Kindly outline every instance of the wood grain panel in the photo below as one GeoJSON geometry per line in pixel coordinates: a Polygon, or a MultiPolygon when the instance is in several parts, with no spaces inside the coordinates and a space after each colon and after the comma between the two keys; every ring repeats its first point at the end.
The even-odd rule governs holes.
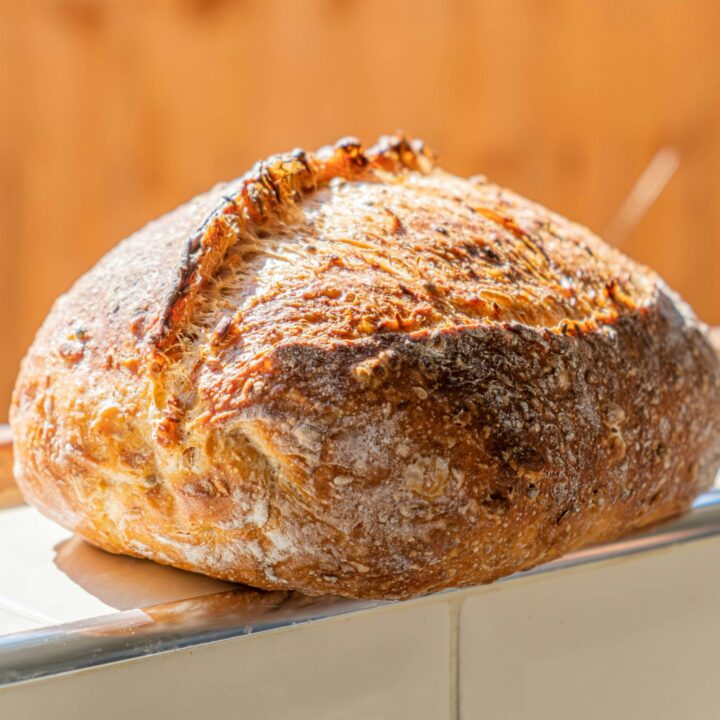
{"type": "Polygon", "coordinates": [[[52,301],[122,236],[220,179],[238,176],[260,156],[299,145],[313,147],[350,133],[367,140],[398,127],[424,138],[438,150],[447,168],[465,174],[482,172],[602,232],[633,182],[660,146],[677,146],[683,158],[678,174],[624,247],[628,253],[656,267],[710,322],[720,319],[720,5],[712,0],[593,0],[451,0],[235,0],[0,0],[0,303],[5,340],[0,357],[0,408],[6,407],[18,360],[52,301]]]}

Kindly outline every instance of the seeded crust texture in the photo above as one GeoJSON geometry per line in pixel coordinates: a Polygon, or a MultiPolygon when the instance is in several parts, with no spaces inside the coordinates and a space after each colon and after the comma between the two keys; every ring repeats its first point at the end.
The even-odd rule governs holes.
{"type": "Polygon", "coordinates": [[[55,304],[22,365],[11,409],[18,481],[28,502],[99,547],[259,587],[372,598],[403,598],[455,586],[484,583],[679,513],[712,481],[720,459],[720,371],[704,327],[654,273],[613,250],[586,229],[481,178],[462,179],[438,169],[422,143],[388,136],[366,151],[352,138],[312,153],[297,151],[261,162],[243,178],[215,188],[145,227],[120,244],[55,304]]]}

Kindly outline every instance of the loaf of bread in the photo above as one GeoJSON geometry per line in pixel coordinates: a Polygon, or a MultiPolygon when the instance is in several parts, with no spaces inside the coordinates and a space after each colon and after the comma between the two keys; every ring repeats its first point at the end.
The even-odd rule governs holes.
{"type": "Polygon", "coordinates": [[[262,588],[370,598],[404,598],[445,588],[490,581],[680,513],[712,482],[720,459],[720,363],[703,327],[657,275],[610,248],[588,230],[479,177],[464,180],[435,168],[431,154],[421,143],[388,136],[366,151],[352,138],[310,154],[299,150],[267,159],[239,180],[218,186],[130,236],[56,302],[22,365],[11,409],[17,478],[28,502],[99,547],[262,588]]]}

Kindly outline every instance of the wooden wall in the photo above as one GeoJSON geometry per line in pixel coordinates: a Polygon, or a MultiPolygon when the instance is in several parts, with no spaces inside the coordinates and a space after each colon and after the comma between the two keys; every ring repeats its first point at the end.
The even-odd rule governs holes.
{"type": "Polygon", "coordinates": [[[261,156],[300,145],[311,148],[351,133],[371,142],[378,134],[400,128],[422,137],[439,152],[446,168],[465,174],[482,172],[602,232],[635,179],[660,147],[671,144],[682,154],[679,172],[625,245],[626,252],[656,267],[709,321],[720,322],[720,6],[715,0],[31,0],[0,0],[0,321],[3,331],[0,359],[0,416],[2,420],[19,359],[53,299],[118,240],[153,217],[220,179],[238,176],[261,156]]]}

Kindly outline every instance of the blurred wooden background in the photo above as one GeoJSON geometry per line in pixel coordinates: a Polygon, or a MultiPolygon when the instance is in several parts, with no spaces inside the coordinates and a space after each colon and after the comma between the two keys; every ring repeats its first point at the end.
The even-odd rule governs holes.
{"type": "Polygon", "coordinates": [[[126,233],[217,181],[242,174],[258,157],[297,146],[313,148],[349,133],[371,142],[378,134],[402,128],[429,141],[448,169],[465,174],[482,172],[602,232],[632,185],[658,149],[669,144],[681,151],[681,168],[623,249],[658,269],[707,320],[720,323],[720,4],[713,0],[26,0],[0,0],[0,321],[3,332],[0,359],[0,421],[4,416],[18,361],[54,298],[126,233]]]}

